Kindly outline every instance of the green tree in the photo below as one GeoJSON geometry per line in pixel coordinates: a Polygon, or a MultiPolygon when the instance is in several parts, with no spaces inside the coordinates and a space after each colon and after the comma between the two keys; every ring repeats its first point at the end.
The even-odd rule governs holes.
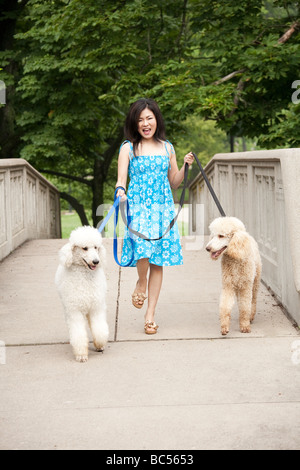
{"type": "Polygon", "coordinates": [[[299,41],[300,37],[299,3],[285,0],[270,1],[250,0],[246,2],[238,2],[231,0],[225,2],[204,0],[199,15],[192,20],[196,40],[194,54],[198,54],[199,66],[193,69],[193,77],[198,72],[201,85],[198,92],[198,101],[202,116],[215,119],[219,126],[230,134],[246,136],[252,138],[257,137],[260,144],[265,143],[264,136],[269,135],[282,112],[289,107],[291,100],[291,84],[298,76],[300,57],[299,41]]]}
{"type": "Polygon", "coordinates": [[[5,83],[6,91],[6,106],[0,105],[0,158],[7,158],[18,157],[21,133],[15,122],[16,109],[15,94],[15,88],[21,75],[19,59],[16,49],[16,42],[14,37],[18,28],[22,28],[22,23],[20,19],[24,10],[28,0],[0,0],[0,63],[1,67],[0,72],[0,80],[5,83]]]}
{"type": "MultiPolygon", "coordinates": [[[[216,123],[210,120],[205,121],[194,115],[188,118],[183,123],[183,130],[179,135],[176,142],[176,152],[178,155],[178,161],[179,165],[183,164],[184,155],[189,151],[195,152],[203,165],[206,165],[215,153],[224,153],[229,151],[229,144],[227,134],[222,130],[217,128],[216,123]]],[[[197,165],[194,165],[191,176],[193,178],[199,171],[197,165]]]]}
{"type": "MultiPolygon", "coordinates": [[[[93,214],[93,224],[97,224],[96,209],[105,199],[104,185],[115,171],[117,150],[123,138],[122,125],[130,103],[141,96],[150,96],[159,102],[166,121],[169,138],[176,143],[185,118],[194,115],[202,119],[215,121],[218,128],[232,136],[257,137],[261,145],[299,145],[296,129],[299,119],[299,107],[291,104],[291,84],[298,79],[300,21],[298,2],[286,0],[248,0],[243,2],[214,0],[113,0],[32,0],[26,1],[2,0],[3,8],[0,25],[8,31],[0,37],[2,51],[0,57],[9,85],[9,105],[0,110],[1,157],[20,155],[48,174],[83,185],[91,195],[93,214]]],[[[82,222],[86,223],[84,197],[80,195],[73,200],[64,190],[62,196],[69,200],[81,215],[82,222]]],[[[203,125],[199,132],[208,132],[203,125]]]]}
{"type": "MultiPolygon", "coordinates": [[[[155,88],[156,95],[160,97],[168,96],[168,106],[173,109],[181,109],[183,115],[194,113],[206,119],[215,120],[218,126],[231,136],[245,136],[258,139],[259,144],[288,145],[296,140],[287,142],[279,131],[279,124],[285,121],[291,101],[291,84],[298,79],[300,58],[300,31],[299,2],[278,0],[271,1],[249,0],[244,2],[213,0],[188,0],[188,39],[184,57],[179,65],[169,61],[167,65],[167,78],[162,77],[161,82],[155,88]]],[[[297,108],[287,115],[291,118],[295,118],[292,124],[294,131],[298,123],[297,108]]]]}
{"type": "MultiPolygon", "coordinates": [[[[97,224],[96,209],[103,201],[103,192],[110,165],[123,138],[123,121],[130,102],[145,94],[145,88],[150,92],[160,80],[159,68],[163,67],[168,57],[175,55],[180,59],[185,27],[186,1],[181,0],[149,3],[142,0],[126,1],[88,0],[84,3],[80,0],[55,0],[49,1],[30,0],[27,5],[26,30],[16,36],[22,49],[23,76],[16,89],[21,98],[17,123],[23,131],[21,155],[42,171],[79,182],[88,186],[92,192],[93,206],[93,223],[97,224]]],[[[86,219],[80,201],[74,201],[83,223],[86,219]]],[[[64,192],[62,197],[69,198],[64,192]]]]}

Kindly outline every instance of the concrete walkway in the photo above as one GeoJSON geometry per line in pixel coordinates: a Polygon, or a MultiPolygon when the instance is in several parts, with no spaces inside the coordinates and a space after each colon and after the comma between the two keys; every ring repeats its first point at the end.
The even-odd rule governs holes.
{"type": "Polygon", "coordinates": [[[152,338],[143,334],[143,312],[131,307],[131,296],[136,280],[136,269],[119,269],[112,260],[112,240],[105,240],[108,254],[108,306],[110,330],[110,343],[104,354],[96,354],[90,344],[90,358],[87,364],[76,363],[73,359],[61,305],[53,282],[58,260],[57,251],[67,241],[59,240],[29,241],[0,264],[0,340],[5,342],[6,361],[0,354],[0,449],[82,449],[129,450],[257,449],[300,449],[300,365],[292,361],[292,344],[300,338],[297,331],[283,313],[265,287],[261,286],[256,320],[251,335],[242,335],[238,330],[238,318],[235,310],[230,333],[226,339],[220,336],[218,305],[220,290],[220,263],[210,261],[205,251],[190,251],[185,240],[184,266],[165,269],[164,283],[157,314],[159,333],[152,338]]]}

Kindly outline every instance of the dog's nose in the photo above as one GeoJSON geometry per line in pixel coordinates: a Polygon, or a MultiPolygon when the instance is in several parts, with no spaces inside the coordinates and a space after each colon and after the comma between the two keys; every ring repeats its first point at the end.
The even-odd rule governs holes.
{"type": "Polygon", "coordinates": [[[93,264],[96,265],[100,264],[99,263],[99,260],[93,260],[93,264]]]}
{"type": "Polygon", "coordinates": [[[206,251],[211,252],[211,249],[208,245],[206,248],[206,251]]]}

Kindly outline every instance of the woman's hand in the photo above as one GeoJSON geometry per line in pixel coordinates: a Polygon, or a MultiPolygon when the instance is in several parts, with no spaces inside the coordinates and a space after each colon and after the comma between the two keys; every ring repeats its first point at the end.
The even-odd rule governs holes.
{"type": "Polygon", "coordinates": [[[169,179],[170,183],[172,189],[178,189],[180,185],[184,179],[185,168],[185,164],[187,163],[189,167],[193,164],[194,160],[193,152],[189,152],[184,158],[184,163],[181,169],[179,170],[178,168],[175,151],[174,153],[172,153],[170,161],[171,167],[168,174],[169,179]]]}
{"type": "Polygon", "coordinates": [[[121,197],[121,202],[122,202],[126,201],[127,197],[125,192],[124,190],[120,188],[117,193],[116,196],[117,197],[121,196],[119,197],[121,197]]]}
{"type": "Polygon", "coordinates": [[[194,157],[192,152],[189,152],[184,158],[184,164],[188,163],[189,167],[194,163],[194,157]]]}

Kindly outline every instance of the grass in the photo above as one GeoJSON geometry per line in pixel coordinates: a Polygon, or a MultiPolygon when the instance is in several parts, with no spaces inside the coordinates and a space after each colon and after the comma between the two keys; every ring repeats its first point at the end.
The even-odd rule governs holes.
{"type": "Polygon", "coordinates": [[[82,225],[79,217],[77,213],[76,212],[72,212],[62,211],[61,214],[62,234],[62,238],[64,239],[68,239],[70,235],[71,232],[76,228],[82,225]]]}
{"type": "MultiPolygon", "coordinates": [[[[79,217],[77,213],[73,212],[61,211],[62,239],[68,239],[72,231],[78,227],[82,225],[79,217]]],[[[105,236],[108,238],[113,237],[113,216],[109,222],[108,226],[105,230],[105,236]]],[[[123,226],[118,232],[118,236],[123,236],[124,232],[123,226]]],[[[89,217],[89,222],[92,226],[92,220],[89,217]]]]}

